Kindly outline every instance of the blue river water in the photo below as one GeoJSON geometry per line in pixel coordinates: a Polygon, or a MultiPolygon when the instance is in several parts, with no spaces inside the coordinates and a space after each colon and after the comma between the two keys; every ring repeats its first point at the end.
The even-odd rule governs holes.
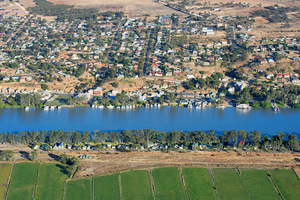
{"type": "Polygon", "coordinates": [[[142,129],[146,128],[161,131],[181,130],[183,131],[204,130],[202,131],[214,130],[219,133],[225,130],[238,130],[243,129],[246,131],[260,130],[263,134],[273,135],[280,131],[286,133],[292,133],[300,136],[300,110],[290,109],[281,109],[280,113],[275,113],[270,109],[253,109],[249,111],[237,110],[234,108],[219,109],[214,107],[197,110],[194,108],[190,109],[181,107],[172,107],[166,106],[159,108],[136,108],[131,110],[111,109],[106,108],[100,109],[98,108],[94,109],[87,107],[66,108],[44,111],[43,109],[31,108],[27,112],[23,109],[19,108],[0,109],[0,133],[11,132],[15,133],[21,131],[44,130],[62,130],[93,131],[97,129],[101,131],[116,131],[128,129],[142,129]]]}

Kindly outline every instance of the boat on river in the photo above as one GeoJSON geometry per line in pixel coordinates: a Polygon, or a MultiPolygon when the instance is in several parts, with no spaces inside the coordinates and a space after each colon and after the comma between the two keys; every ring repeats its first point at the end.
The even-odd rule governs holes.
{"type": "Polygon", "coordinates": [[[217,105],[216,108],[223,109],[227,108],[226,107],[225,105],[217,105]]]}
{"type": "Polygon", "coordinates": [[[238,109],[251,109],[252,107],[250,105],[246,104],[240,104],[235,107],[238,109]]]}

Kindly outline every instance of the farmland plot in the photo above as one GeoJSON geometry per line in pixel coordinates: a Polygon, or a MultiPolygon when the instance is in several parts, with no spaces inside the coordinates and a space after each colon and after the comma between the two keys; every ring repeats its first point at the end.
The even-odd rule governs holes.
{"type": "Polygon", "coordinates": [[[66,200],[84,200],[82,199],[91,200],[92,198],[92,179],[81,179],[77,180],[74,180],[67,182],[66,187],[66,200]]]}
{"type": "Polygon", "coordinates": [[[32,199],[34,187],[36,183],[38,167],[38,163],[19,163],[15,164],[14,169],[11,180],[8,195],[7,200],[16,200],[20,199],[21,200],[28,199],[32,199]]]}
{"type": "Polygon", "coordinates": [[[167,168],[163,168],[153,169],[152,174],[154,180],[155,190],[155,195],[157,200],[167,200],[165,199],[172,200],[184,200],[185,198],[185,193],[181,183],[179,172],[177,168],[171,167],[165,167],[167,168]]]}
{"type": "Polygon", "coordinates": [[[250,200],[250,198],[245,187],[243,182],[239,175],[236,171],[235,169],[225,168],[216,168],[214,169],[213,170],[213,174],[216,186],[219,193],[221,199],[224,200],[250,200]]]}
{"type": "Polygon", "coordinates": [[[272,174],[273,179],[279,190],[285,200],[299,200],[300,194],[300,182],[292,170],[288,169],[272,169],[274,170],[270,170],[271,176],[272,174]]]}
{"type": "Polygon", "coordinates": [[[137,171],[132,171],[124,173],[121,174],[122,192],[122,194],[123,200],[139,200],[143,199],[144,200],[153,200],[153,197],[151,187],[150,179],[148,171],[142,170],[135,170],[137,171]]]}
{"type": "Polygon", "coordinates": [[[36,194],[36,200],[54,200],[52,199],[58,200],[62,200],[64,195],[64,183],[68,177],[67,174],[67,166],[59,164],[42,164],[40,168],[38,178],[36,194]]]}
{"type": "Polygon", "coordinates": [[[94,178],[94,200],[119,200],[120,198],[119,178],[119,175],[117,172],[117,174],[102,176],[94,178]]]}
{"type": "Polygon", "coordinates": [[[186,188],[188,197],[189,200],[205,199],[209,200],[218,199],[216,191],[213,187],[213,183],[207,169],[205,168],[183,168],[182,170],[184,178],[186,188]]]}
{"type": "Polygon", "coordinates": [[[5,193],[7,186],[7,184],[11,170],[12,166],[12,164],[5,163],[1,163],[3,164],[0,164],[0,200],[3,200],[4,198],[5,193]]]}
{"type": "Polygon", "coordinates": [[[246,186],[251,195],[253,199],[262,200],[280,200],[280,197],[275,188],[272,182],[268,176],[267,175],[267,170],[263,169],[262,170],[256,169],[241,169],[241,172],[246,184],[246,186]]]}

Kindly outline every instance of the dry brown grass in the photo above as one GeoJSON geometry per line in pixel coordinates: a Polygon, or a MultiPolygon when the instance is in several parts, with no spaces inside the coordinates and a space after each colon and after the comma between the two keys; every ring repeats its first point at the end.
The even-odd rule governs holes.
{"type": "Polygon", "coordinates": [[[19,0],[20,5],[24,6],[25,8],[32,7],[36,6],[36,5],[33,0],[19,0]]]}
{"type": "MultiPolygon", "coordinates": [[[[89,152],[88,154],[96,157],[89,162],[81,162],[81,170],[76,175],[77,177],[81,177],[89,175],[105,174],[110,173],[139,168],[149,168],[157,166],[167,166],[171,165],[190,166],[215,167],[221,166],[222,167],[271,167],[295,167],[298,169],[295,159],[300,154],[280,153],[257,153],[253,152],[247,154],[243,152],[239,154],[235,152],[202,152],[180,153],[170,152],[172,153],[152,152],[138,152],[122,153],[114,154],[116,153],[106,154],[105,152],[97,153],[93,153],[89,152]]],[[[77,155],[82,155],[82,152],[78,152],[77,155]]]]}

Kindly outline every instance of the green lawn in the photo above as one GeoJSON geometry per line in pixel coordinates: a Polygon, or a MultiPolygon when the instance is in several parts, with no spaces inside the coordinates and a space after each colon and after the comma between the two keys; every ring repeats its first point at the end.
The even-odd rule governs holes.
{"type": "Polygon", "coordinates": [[[263,169],[262,170],[256,169],[241,169],[241,172],[246,184],[246,186],[251,195],[253,199],[262,200],[280,200],[280,197],[275,188],[272,182],[268,176],[267,175],[267,170],[263,169]]]}
{"type": "Polygon", "coordinates": [[[94,200],[120,200],[120,196],[119,179],[119,173],[111,175],[103,176],[102,176],[94,178],[94,200]]]}
{"type": "Polygon", "coordinates": [[[184,178],[186,188],[188,197],[189,200],[196,200],[201,199],[206,200],[212,200],[216,199],[217,200],[218,198],[216,191],[213,187],[213,183],[207,169],[205,168],[183,168],[182,171],[184,178]]]}
{"type": "Polygon", "coordinates": [[[66,191],[66,200],[91,200],[92,198],[92,179],[81,179],[77,180],[74,180],[67,182],[66,191]]]}
{"type": "Polygon", "coordinates": [[[213,174],[216,186],[219,193],[221,199],[224,200],[250,200],[250,198],[247,192],[243,182],[239,175],[236,171],[235,169],[225,168],[216,168],[214,169],[213,170],[213,174]]]}
{"type": "Polygon", "coordinates": [[[11,171],[12,165],[13,164],[5,163],[1,163],[0,166],[0,200],[3,200],[4,198],[5,193],[7,186],[8,179],[11,171]]]}
{"type": "Polygon", "coordinates": [[[20,199],[21,200],[32,199],[33,191],[36,181],[38,168],[38,164],[36,163],[19,163],[15,165],[10,184],[7,200],[16,200],[20,199]]]}
{"type": "Polygon", "coordinates": [[[148,171],[142,170],[135,170],[137,171],[132,171],[124,173],[121,174],[122,195],[123,200],[153,200],[153,196],[152,193],[150,180],[148,171]]]}
{"type": "Polygon", "coordinates": [[[178,169],[174,167],[167,167],[165,168],[161,168],[153,169],[152,171],[152,175],[154,180],[155,190],[155,195],[157,200],[167,200],[165,199],[172,200],[184,200],[185,198],[184,190],[181,183],[180,176],[178,169]]]}
{"type": "Polygon", "coordinates": [[[39,200],[54,200],[52,199],[58,200],[62,200],[64,195],[64,183],[67,178],[68,178],[65,165],[57,164],[42,164],[40,168],[38,178],[36,194],[36,199],[39,200]]]}
{"type": "Polygon", "coordinates": [[[272,174],[273,179],[279,190],[285,200],[299,200],[300,198],[300,182],[292,170],[288,169],[272,169],[274,170],[270,170],[271,176],[272,174]]]}

